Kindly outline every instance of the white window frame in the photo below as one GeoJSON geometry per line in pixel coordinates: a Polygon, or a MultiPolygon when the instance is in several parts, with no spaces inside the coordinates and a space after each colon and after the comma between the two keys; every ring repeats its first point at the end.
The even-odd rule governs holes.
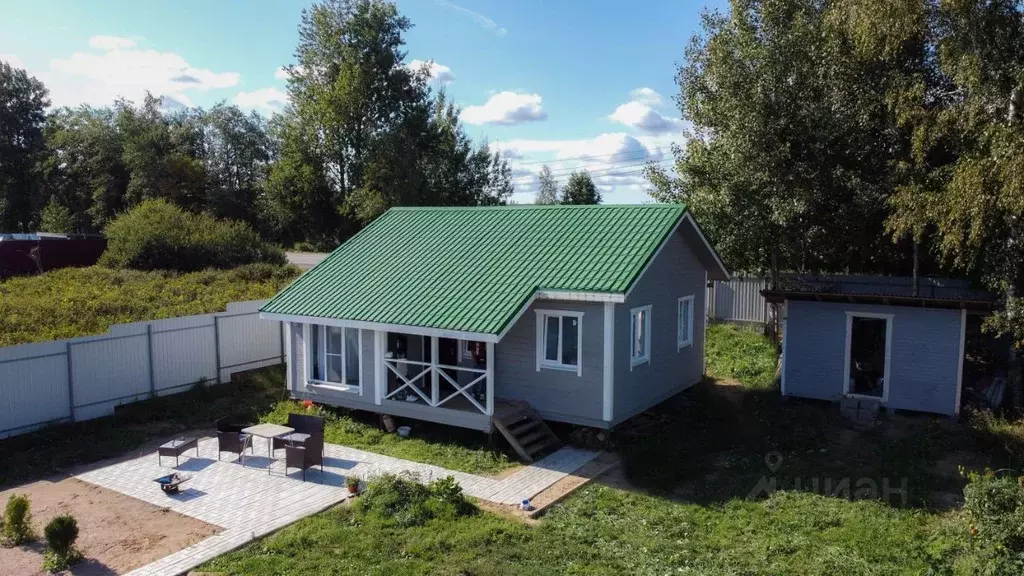
{"type": "Polygon", "coordinates": [[[582,376],[583,352],[582,348],[583,334],[582,320],[585,313],[577,311],[555,310],[541,310],[536,311],[536,368],[538,372],[542,369],[547,369],[576,372],[577,376],[582,376]],[[577,365],[562,364],[561,360],[564,330],[560,326],[559,345],[557,355],[559,361],[553,361],[546,359],[545,354],[547,317],[559,317],[561,323],[566,317],[577,318],[577,365]]]}
{"type": "Polygon", "coordinates": [[[693,344],[693,329],[694,295],[688,295],[678,299],[677,308],[677,351],[693,344]],[[685,305],[688,312],[685,339],[682,327],[682,314],[685,305]]]}
{"type": "Polygon", "coordinates": [[[331,326],[342,330],[342,347],[341,354],[327,354],[327,325],[304,324],[305,369],[306,381],[309,386],[336,391],[361,394],[364,379],[362,355],[363,351],[362,330],[358,328],[331,326]],[[326,374],[328,356],[341,356],[342,383],[313,378],[313,354],[317,354],[319,362],[324,374],[326,374]],[[357,334],[358,360],[358,385],[348,384],[347,345],[344,330],[356,330],[357,334]],[[313,330],[318,330],[318,338],[322,345],[319,351],[314,350],[311,336],[313,330]]]}
{"type": "Polygon", "coordinates": [[[651,317],[652,305],[648,305],[630,309],[630,338],[629,342],[630,358],[630,369],[644,363],[650,363],[651,349],[651,317]],[[636,356],[634,328],[637,326],[636,318],[639,313],[643,313],[644,323],[643,328],[645,336],[643,355],[636,356]]]}
{"type": "Polygon", "coordinates": [[[846,324],[843,381],[843,392],[845,396],[861,399],[878,400],[885,406],[888,402],[891,387],[891,360],[892,338],[894,314],[888,313],[879,313],[855,311],[846,311],[846,324]],[[886,321],[885,349],[884,359],[885,363],[883,374],[883,395],[880,397],[853,393],[850,389],[850,375],[852,332],[852,323],[854,318],[861,318],[882,319],[886,321]]]}

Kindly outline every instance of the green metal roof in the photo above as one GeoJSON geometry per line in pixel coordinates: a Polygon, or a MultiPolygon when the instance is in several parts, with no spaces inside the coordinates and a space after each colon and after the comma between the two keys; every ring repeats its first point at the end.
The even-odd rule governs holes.
{"type": "Polygon", "coordinates": [[[537,290],[555,290],[624,293],[687,211],[683,204],[654,205],[528,206],[461,208],[441,207],[393,208],[335,250],[330,256],[292,283],[262,308],[262,312],[381,323],[499,335],[537,290]]]}

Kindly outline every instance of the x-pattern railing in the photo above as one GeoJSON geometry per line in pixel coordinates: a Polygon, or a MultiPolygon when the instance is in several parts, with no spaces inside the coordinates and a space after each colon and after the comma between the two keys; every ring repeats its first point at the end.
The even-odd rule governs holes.
{"type": "Polygon", "coordinates": [[[485,415],[488,411],[468,392],[472,387],[486,380],[487,374],[486,370],[458,366],[454,366],[401,359],[385,359],[385,366],[403,383],[399,387],[387,394],[384,398],[389,399],[408,387],[414,392],[427,404],[434,407],[439,407],[460,394],[485,415]],[[436,373],[453,387],[455,391],[443,399],[439,399],[439,390],[434,387],[439,387],[439,379],[432,379],[431,386],[431,394],[429,398],[416,383],[427,375],[436,373]],[[480,374],[467,384],[461,385],[449,375],[447,371],[461,371],[480,374]],[[407,377],[400,369],[399,364],[405,364],[422,367],[420,371],[411,377],[407,377]]]}

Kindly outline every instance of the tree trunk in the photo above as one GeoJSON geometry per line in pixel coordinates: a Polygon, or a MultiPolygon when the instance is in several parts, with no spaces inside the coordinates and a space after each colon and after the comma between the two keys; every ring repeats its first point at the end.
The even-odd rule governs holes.
{"type": "Polygon", "coordinates": [[[916,297],[919,296],[919,243],[915,236],[913,243],[913,260],[912,283],[912,296],[916,297]]]}
{"type": "MultiPolygon", "coordinates": [[[[1014,415],[1020,414],[1022,403],[1022,378],[1021,355],[1016,345],[1016,334],[1012,334],[1008,353],[1007,374],[1009,399],[1011,409],[1014,415]]],[[[1015,282],[1009,282],[1005,294],[1007,303],[1011,302],[1015,294],[1015,282]]]]}

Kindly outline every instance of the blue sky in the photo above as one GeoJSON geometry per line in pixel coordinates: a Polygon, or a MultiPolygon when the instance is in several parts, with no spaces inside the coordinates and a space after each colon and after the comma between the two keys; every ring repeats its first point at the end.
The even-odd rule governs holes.
{"type": "MultiPolygon", "coordinates": [[[[682,143],[674,75],[691,35],[698,29],[702,4],[669,0],[599,1],[569,0],[398,0],[399,9],[415,25],[407,35],[408,60],[434,61],[435,85],[444,85],[461,108],[468,133],[505,151],[516,173],[517,202],[530,202],[535,189],[535,173],[547,161],[560,182],[575,168],[589,168],[608,202],[647,202],[641,170],[644,160],[670,165],[669,144],[682,143]]],[[[223,99],[270,115],[286,101],[285,82],[277,69],[291,62],[303,3],[278,0],[180,0],[172,4],[116,0],[0,0],[0,58],[28,69],[48,85],[54,105],[109,104],[117,95],[138,101],[146,89],[182,105],[209,106],[223,99]]]]}

